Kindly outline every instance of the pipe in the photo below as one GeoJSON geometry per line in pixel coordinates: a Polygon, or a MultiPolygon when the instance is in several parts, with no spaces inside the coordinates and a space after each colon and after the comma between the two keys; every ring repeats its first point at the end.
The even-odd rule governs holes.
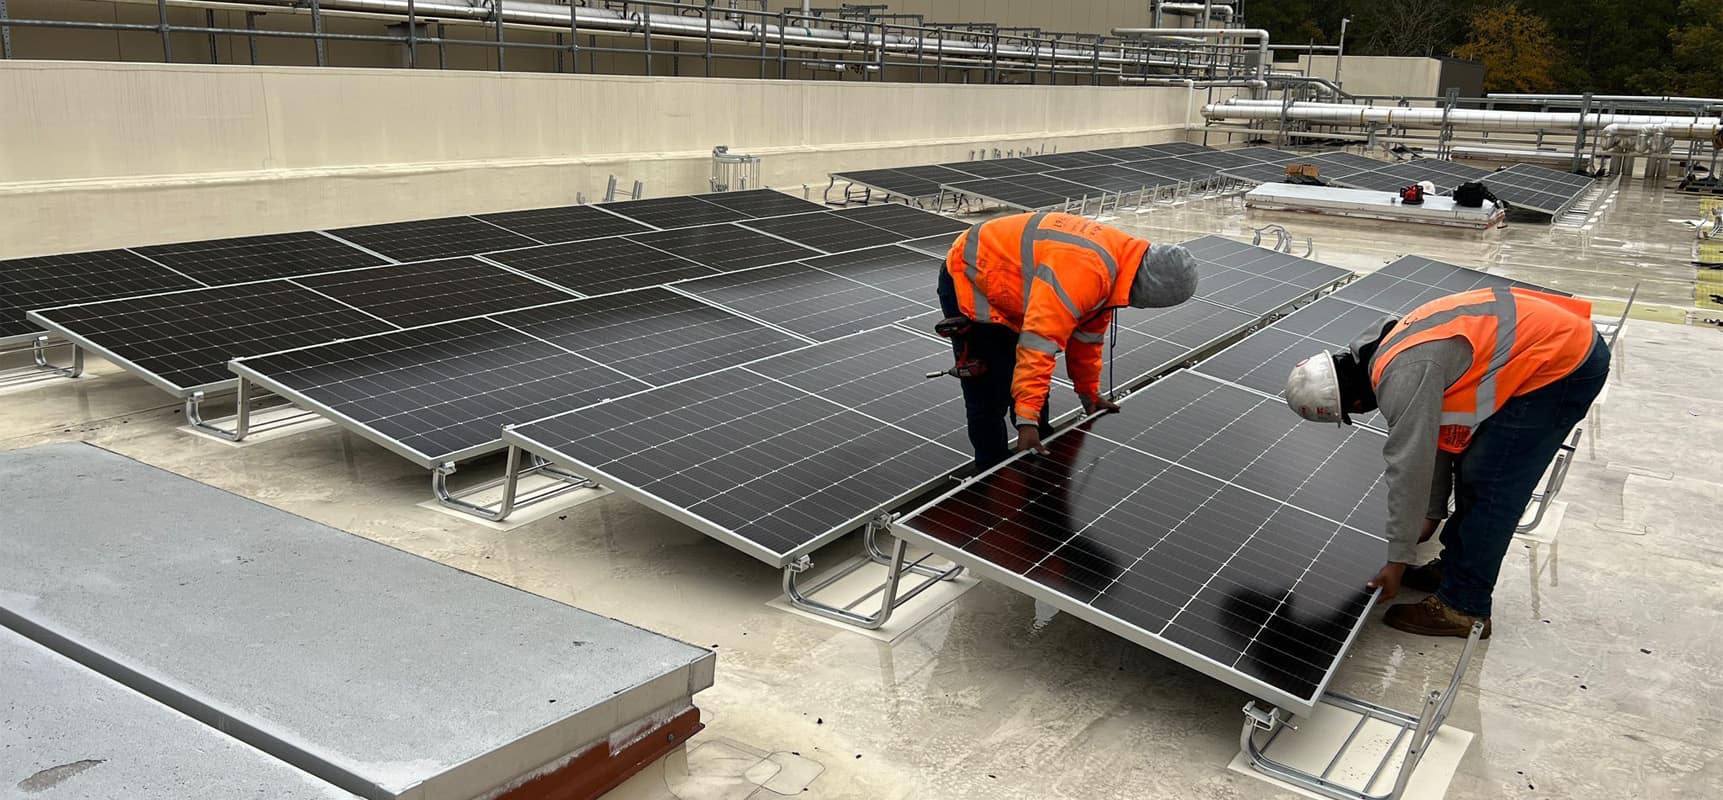
{"type": "Polygon", "coordinates": [[[1576,113],[1524,112],[1461,109],[1382,107],[1299,102],[1286,107],[1241,102],[1205,105],[1203,112],[1206,119],[1278,120],[1282,119],[1357,127],[1380,125],[1407,128],[1448,128],[1471,131],[1579,131],[1582,127],[1595,128],[1615,124],[1664,126],[1672,137],[1685,139],[1708,138],[1723,130],[1723,120],[1593,112],[1583,115],[1576,113]]]}
{"type": "MultiPolygon", "coordinates": [[[[1601,95],[1590,95],[1592,102],[1629,102],[1653,104],[1676,104],[1723,105],[1723,98],[1711,98],[1667,96],[1601,95]]],[[[1520,103],[1550,102],[1577,103],[1585,100],[1585,95],[1567,94],[1488,93],[1485,97],[1495,100],[1520,103]]]]}
{"type": "Polygon", "coordinates": [[[1199,28],[1114,28],[1112,34],[1124,37],[1161,37],[1172,36],[1213,38],[1219,40],[1233,38],[1243,40],[1255,38],[1258,42],[1258,58],[1256,80],[1266,80],[1270,58],[1270,33],[1264,29],[1228,28],[1219,29],[1199,28]]]}
{"type": "Polygon", "coordinates": [[[1218,15],[1229,22],[1233,19],[1234,9],[1228,6],[1205,3],[1167,2],[1158,5],[1163,12],[1172,12],[1177,14],[1200,17],[1206,16],[1211,14],[1218,15]]]}

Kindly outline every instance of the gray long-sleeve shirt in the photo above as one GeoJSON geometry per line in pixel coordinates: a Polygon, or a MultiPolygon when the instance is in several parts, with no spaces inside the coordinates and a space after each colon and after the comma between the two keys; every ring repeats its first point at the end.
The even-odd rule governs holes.
{"type": "Polygon", "coordinates": [[[1447,518],[1452,487],[1453,469],[1452,456],[1438,448],[1444,394],[1448,386],[1461,378],[1472,365],[1474,356],[1471,345],[1463,338],[1452,338],[1417,344],[1399,353],[1384,370],[1376,391],[1379,408],[1389,426],[1389,437],[1384,449],[1388,487],[1388,561],[1412,564],[1424,520],[1447,518]]]}

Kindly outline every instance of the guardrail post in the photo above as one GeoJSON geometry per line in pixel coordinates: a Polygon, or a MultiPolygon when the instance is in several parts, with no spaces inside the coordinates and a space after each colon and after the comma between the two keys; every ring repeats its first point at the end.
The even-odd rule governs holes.
{"type": "Polygon", "coordinates": [[[172,63],[172,53],[170,37],[170,27],[166,0],[157,0],[158,16],[158,26],[162,43],[164,63],[172,63]]]}

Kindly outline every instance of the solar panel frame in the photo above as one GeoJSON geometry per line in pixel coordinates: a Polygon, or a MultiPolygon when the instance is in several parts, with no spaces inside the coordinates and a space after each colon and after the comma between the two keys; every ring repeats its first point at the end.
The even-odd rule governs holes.
{"type": "MultiPolygon", "coordinates": [[[[504,450],[500,437],[502,426],[594,403],[612,395],[623,396],[647,389],[649,385],[572,351],[485,317],[480,317],[386,332],[308,347],[236,359],[227,366],[236,375],[321,416],[426,470],[504,450]],[[431,406],[420,401],[393,414],[362,421],[356,413],[372,409],[327,397],[332,381],[309,386],[288,376],[315,371],[319,358],[324,369],[333,371],[335,357],[350,365],[388,363],[394,372],[412,371],[426,378],[372,397],[407,394],[427,396],[442,384],[458,382],[469,391],[441,400],[444,405],[465,403],[448,426],[417,434],[403,434],[399,417],[431,414],[431,406]],[[404,352],[421,351],[453,352],[463,341],[483,335],[505,338],[510,360],[490,369],[459,372],[468,365],[454,359],[403,359],[404,352]],[[556,383],[557,396],[531,405],[496,408],[494,401],[528,384],[486,387],[479,392],[470,391],[475,374],[505,371],[513,378],[530,371],[542,372],[533,382],[542,387],[556,383]],[[428,447],[434,436],[457,440],[435,449],[428,447]],[[494,406],[475,419],[475,407],[483,403],[494,406]],[[378,351],[392,340],[403,340],[404,346],[378,351]],[[589,386],[569,378],[594,376],[589,386]]],[[[380,390],[389,386],[374,368],[337,383],[364,382],[380,390]]],[[[502,349],[503,342],[494,342],[488,353],[502,349]]],[[[460,354],[461,359],[474,358],[474,352],[460,354]]]]}
{"type": "Polygon", "coordinates": [[[923,313],[931,307],[926,300],[916,301],[797,261],[682,282],[675,288],[714,305],[817,341],[830,341],[890,324],[923,313]]]}
{"type": "Polygon", "coordinates": [[[1179,157],[1167,157],[1127,163],[1123,166],[1163,177],[1175,182],[1188,182],[1210,180],[1216,177],[1217,171],[1214,167],[1189,161],[1179,157]]]}
{"type": "Polygon", "coordinates": [[[530,246],[542,243],[471,216],[449,217],[350,227],[325,231],[330,235],[363,249],[403,263],[469,256],[484,252],[530,246]]]}
{"type": "Polygon", "coordinates": [[[1099,191],[1113,193],[1131,193],[1151,190],[1167,182],[1164,178],[1117,164],[1052,171],[1045,174],[1051,177],[1094,188],[1099,191]]]}
{"type": "Polygon", "coordinates": [[[1561,215],[1595,185],[1595,181],[1589,177],[1567,173],[1527,164],[1516,164],[1480,179],[1493,193],[1512,207],[1540,212],[1554,217],[1561,215]]]}
{"type": "Polygon", "coordinates": [[[1289,166],[1300,163],[1296,159],[1282,162],[1262,162],[1245,166],[1222,169],[1219,174],[1228,178],[1260,184],[1285,182],[1289,166]]]}
{"type": "Polygon", "coordinates": [[[1025,161],[1046,166],[1045,171],[1049,171],[1090,166],[1097,166],[1118,163],[1119,159],[1097,154],[1091,151],[1072,151],[1070,152],[1046,154],[1024,157],[1025,161]]]}
{"type": "Polygon", "coordinates": [[[937,277],[944,268],[944,254],[934,255],[897,244],[831,255],[797,262],[915,302],[931,308],[936,307],[937,277]]]}
{"type": "Polygon", "coordinates": [[[818,211],[809,213],[741,221],[737,224],[826,253],[838,253],[899,242],[906,238],[894,232],[830,211],[818,211]]]}
{"type": "Polygon", "coordinates": [[[390,264],[390,260],[331,236],[309,231],[179,243],[131,248],[132,252],[208,286],[214,286],[291,277],[390,264]]]}
{"type": "Polygon", "coordinates": [[[696,196],[673,196],[658,198],[617,201],[599,205],[606,211],[657,229],[666,230],[730,222],[750,218],[747,213],[701,200],[696,196]]]}
{"type": "Polygon", "coordinates": [[[600,295],[717,274],[718,270],[621,236],[533,247],[487,254],[483,258],[582,295],[600,295]]]}
{"type": "Polygon", "coordinates": [[[896,195],[912,199],[920,199],[937,195],[940,187],[939,182],[904,173],[896,169],[875,169],[866,170],[830,173],[834,181],[840,180],[877,190],[888,196],[896,195]]]}
{"type": "MultiPolygon", "coordinates": [[[[1272,634],[1280,647],[1298,646],[1281,638],[1287,631],[1270,631],[1271,624],[1288,610],[1287,601],[1298,601],[1298,588],[1316,567],[1324,565],[1327,552],[1344,533],[1349,539],[1381,544],[1385,553],[1385,542],[1366,531],[1325,518],[1261,491],[1247,489],[1231,481],[1221,480],[1179,462],[1167,460],[1108,433],[1109,418],[1130,419],[1145,403],[1131,404],[1143,396],[1156,397],[1167,384],[1158,384],[1125,400],[1123,415],[1108,415],[1060,433],[1047,442],[1054,456],[1018,457],[908,513],[893,523],[894,533],[972,570],[976,574],[1046,602],[1072,615],[1299,716],[1311,713],[1370,615],[1379,594],[1356,589],[1353,593],[1365,595],[1361,603],[1355,598],[1344,608],[1328,607],[1343,614],[1347,621],[1344,639],[1334,638],[1332,626],[1323,631],[1293,623],[1309,635],[1321,635],[1336,645],[1326,664],[1309,664],[1321,672],[1308,691],[1293,693],[1294,686],[1270,683],[1269,668],[1253,662],[1257,675],[1242,665],[1248,655],[1262,643],[1260,637],[1272,634]],[[1079,597],[1081,574],[1092,574],[1094,579],[1106,580],[1105,574],[1088,572],[1105,557],[1093,548],[1109,546],[1105,532],[1074,531],[1071,539],[1063,541],[1049,532],[1058,528],[1041,520],[1044,514],[1060,515],[1059,500],[1052,498],[1059,484],[1056,463],[1086,457],[1095,474],[1141,474],[1143,470],[1123,468],[1114,464],[1095,466],[1100,460],[1116,457],[1159,470],[1155,476],[1124,496],[1121,505],[1136,496],[1169,495],[1167,491],[1148,493],[1148,487],[1162,478],[1182,484],[1172,489],[1191,494],[1185,483],[1199,490],[1215,489],[1213,493],[1184,518],[1170,526],[1158,521],[1153,526],[1169,530],[1148,548],[1160,555],[1155,561],[1179,562],[1171,565],[1147,564],[1148,575],[1187,568],[1193,557],[1214,563],[1227,545],[1207,554],[1193,549],[1194,533],[1173,541],[1211,502],[1226,492],[1232,499],[1263,507],[1274,506],[1260,525],[1265,527],[1290,508],[1287,521],[1300,524],[1313,523],[1317,534],[1332,527],[1333,533],[1315,550],[1303,572],[1289,571],[1298,574],[1276,602],[1273,594],[1263,593],[1261,600],[1275,604],[1271,610],[1258,607],[1246,611],[1264,615],[1260,628],[1247,624],[1244,630],[1256,629],[1248,642],[1226,652],[1237,659],[1229,665],[1189,644],[1190,636],[1174,640],[1176,622],[1202,597],[1210,594],[1210,585],[1217,577],[1236,587],[1239,579],[1263,574],[1262,559],[1273,559],[1298,554],[1269,539],[1262,541],[1253,552],[1248,547],[1258,533],[1251,533],[1235,552],[1222,561],[1202,587],[1187,593],[1148,595],[1144,579],[1138,578],[1129,586],[1145,588],[1117,588],[1117,584],[1144,566],[1147,551],[1104,587],[1085,599],[1079,597]],[[1023,476],[1022,491],[1041,492],[1027,505],[1018,505],[1012,513],[1032,516],[1034,522],[1018,524],[1007,518],[984,529],[982,536],[1001,529],[998,525],[1016,525],[1016,532],[1029,538],[1020,542],[1022,552],[1005,551],[990,542],[971,551],[969,547],[982,541],[978,536],[960,546],[927,529],[937,526],[937,515],[968,515],[971,524],[980,519],[978,511],[967,508],[959,512],[944,512],[943,503],[954,507],[992,486],[1009,486],[1013,474],[1023,476]],[[1098,604],[1116,589],[1125,595],[1160,602],[1189,594],[1182,607],[1173,612],[1157,632],[1113,612],[1124,610],[1116,596],[1104,609],[1098,604]],[[1064,572],[1046,568],[1046,560],[1029,563],[1033,552],[1041,552],[1065,565],[1064,572]],[[1230,578],[1223,578],[1240,554],[1251,553],[1230,578]],[[1098,452],[1088,456],[1077,456],[1093,440],[1098,452]],[[1172,549],[1159,554],[1162,544],[1172,549]]],[[[1344,598],[1342,582],[1353,577],[1349,572],[1376,557],[1367,553],[1363,559],[1349,553],[1343,544],[1323,569],[1315,578],[1327,584],[1327,594],[1318,586],[1314,602],[1308,593],[1302,599],[1324,606],[1323,597],[1344,598]],[[1331,574],[1338,562],[1342,575],[1331,574]]],[[[1173,377],[1211,384],[1215,391],[1244,391],[1191,373],[1179,373],[1173,377]]],[[[1067,526],[1076,526],[1078,518],[1070,518],[1071,514],[1095,515],[1078,509],[1065,511],[1067,526]]],[[[1067,472],[1064,482],[1067,491],[1076,479],[1089,481],[1088,474],[1075,479],[1067,472]]],[[[1167,515],[1169,519],[1180,516],[1189,500],[1183,502],[1167,515]]],[[[1375,436],[1371,433],[1352,432],[1337,448],[1346,448],[1353,435],[1375,436]]],[[[1206,601],[1207,608],[1229,614],[1236,613],[1206,601]]],[[[1209,619],[1198,616],[1195,621],[1224,624],[1224,618],[1209,619]]],[[[1134,610],[1153,616],[1153,611],[1133,606],[1134,610]]],[[[1130,551],[1121,551],[1123,561],[1132,559],[1130,551]]],[[[1299,658],[1297,654],[1281,652],[1282,657],[1299,658]]],[[[1318,652],[1315,644],[1302,652],[1318,652]]],[[[1243,510],[1229,509],[1229,513],[1244,514],[1243,510]]],[[[1264,649],[1274,649],[1275,644],[1267,644],[1264,649]]],[[[1095,504],[1105,504],[1105,496],[1095,504]]],[[[1132,543],[1145,544],[1146,538],[1132,543]]],[[[1105,515],[1095,517],[1097,524],[1105,515]]],[[[1368,574],[1359,576],[1359,584],[1368,574]]],[[[1285,570],[1275,577],[1285,577],[1285,570]]],[[[1129,480],[1120,486],[1133,485],[1129,480]]],[[[1185,582],[1195,584],[1196,578],[1185,582]]]]}
{"type": "Polygon", "coordinates": [[[133,296],[200,288],[205,284],[128,250],[114,249],[0,261],[0,343],[28,341],[39,337],[44,329],[26,317],[29,311],[133,296]]]}
{"type": "Polygon", "coordinates": [[[721,223],[626,236],[632,241],[682,257],[721,272],[728,272],[807,258],[823,254],[819,251],[733,223],[721,223]]]}
{"type": "Polygon", "coordinates": [[[885,203],[850,207],[833,212],[845,218],[854,220],[901,235],[907,239],[942,234],[955,235],[967,229],[970,224],[944,215],[926,211],[897,203],[885,203]]]}
{"type": "Polygon", "coordinates": [[[1141,146],[1144,149],[1167,155],[1179,155],[1210,152],[1216,152],[1215,148],[1188,142],[1175,141],[1141,146]]]}
{"type": "Polygon", "coordinates": [[[617,214],[595,205],[576,205],[559,207],[533,209],[477,215],[478,219],[547,244],[561,244],[653,230],[651,226],[617,214]]]}
{"type": "Polygon", "coordinates": [[[1197,296],[1214,303],[1261,315],[1268,315],[1350,278],[1353,273],[1336,267],[1211,235],[1182,243],[1197,261],[1200,275],[1197,296]]]}
{"type": "Polygon", "coordinates": [[[772,189],[750,189],[694,195],[700,201],[745,214],[751,217],[769,217],[823,210],[827,210],[827,206],[772,189]]]}
{"type": "Polygon", "coordinates": [[[950,184],[942,187],[946,190],[996,204],[1025,211],[1036,211],[1062,205],[1069,200],[1059,193],[1027,187],[1014,182],[1009,178],[981,179],[950,184]]]}
{"type": "Polygon", "coordinates": [[[942,259],[948,255],[951,247],[962,231],[946,234],[940,234],[902,242],[899,244],[942,259]]]}
{"type": "Polygon", "coordinates": [[[980,178],[993,178],[1024,174],[1033,174],[1044,170],[1046,166],[1020,158],[1003,158],[960,162],[950,162],[939,165],[947,168],[980,178]]]}
{"type": "Polygon", "coordinates": [[[491,314],[536,305],[559,302],[577,296],[567,289],[474,257],[460,257],[403,265],[395,265],[293,278],[294,283],[403,328],[491,314]]]}
{"type": "Polygon", "coordinates": [[[1241,167],[1260,162],[1266,160],[1252,155],[1248,155],[1239,150],[1218,150],[1210,152],[1177,156],[1180,160],[1208,168],[1212,173],[1228,167],[1241,167]]]}

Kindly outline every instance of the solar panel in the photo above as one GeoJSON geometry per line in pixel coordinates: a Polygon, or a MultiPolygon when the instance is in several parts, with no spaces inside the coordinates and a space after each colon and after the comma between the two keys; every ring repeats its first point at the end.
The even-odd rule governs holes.
{"type": "Polygon", "coordinates": [[[1268,147],[1249,147],[1228,152],[1241,156],[1248,157],[1263,163],[1276,163],[1301,158],[1300,154],[1268,147]]]}
{"type": "Polygon", "coordinates": [[[1345,188],[1394,193],[1417,181],[1381,171],[1368,171],[1333,177],[1327,181],[1333,185],[1345,188]]]}
{"type": "Polygon", "coordinates": [[[716,274],[714,269],[622,237],[542,246],[488,254],[485,258],[586,295],[598,295],[716,274]]]}
{"type": "Polygon", "coordinates": [[[241,360],[234,367],[237,373],[305,407],[320,412],[382,446],[427,468],[499,449],[502,426],[535,419],[648,388],[624,374],[489,319],[480,318],[387,333],[241,360]]]}
{"type": "Polygon", "coordinates": [[[960,232],[952,232],[903,242],[902,245],[936,257],[942,260],[947,257],[952,246],[960,232]]]}
{"type": "Polygon", "coordinates": [[[944,255],[934,256],[900,246],[885,246],[805,260],[801,263],[928,306],[935,306],[938,275],[944,265],[944,255]]]}
{"type": "Polygon", "coordinates": [[[1215,151],[1177,156],[1180,160],[1193,164],[1207,167],[1211,172],[1230,167],[1241,167],[1261,162],[1266,159],[1257,158],[1253,155],[1248,155],[1241,151],[1215,151]]]}
{"type": "Polygon", "coordinates": [[[604,210],[657,228],[668,229],[725,222],[748,218],[746,213],[704,201],[694,196],[676,196],[671,197],[613,202],[602,204],[604,210]]]}
{"type": "Polygon", "coordinates": [[[806,341],[659,286],[495,315],[492,319],[587,357],[629,377],[658,386],[806,346],[806,341]]]}
{"type": "Polygon", "coordinates": [[[769,235],[732,224],[717,224],[628,236],[630,240],[679,256],[720,271],[732,271],[788,261],[818,255],[817,251],[769,235]]]}
{"type": "Polygon", "coordinates": [[[465,318],[569,299],[571,294],[525,276],[472,258],[456,258],[403,266],[384,267],[297,278],[299,284],[399,326],[408,327],[465,318]]]}
{"type": "Polygon", "coordinates": [[[1387,165],[1378,169],[1377,173],[1401,179],[1402,186],[1425,181],[1435,184],[1439,193],[1450,193],[1461,184],[1479,180],[1491,174],[1489,171],[1441,159],[1416,159],[1411,161],[1387,165]]]}
{"type": "MultiPolygon", "coordinates": [[[[1015,182],[1016,178],[1002,178],[968,181],[947,185],[949,190],[1007,206],[1030,211],[1065,205],[1069,196],[1062,191],[1049,191],[1038,188],[1032,188],[1015,182]]],[[[1072,184],[1074,188],[1083,189],[1072,184]]]]}
{"type": "Polygon", "coordinates": [[[299,232],[133,248],[135,252],[207,285],[218,285],[295,276],[386,264],[387,260],[317,232],[299,232]]]}
{"type": "Polygon", "coordinates": [[[1042,165],[1050,170],[1065,169],[1118,163],[1118,159],[1085,151],[1058,153],[1026,157],[1025,161],[1042,165]]]}
{"type": "Polygon", "coordinates": [[[1049,194],[1062,196],[1061,202],[1095,195],[1099,193],[1095,188],[1043,174],[1044,175],[1023,175],[1005,179],[1014,184],[1028,190],[1038,190],[1049,194]]]}
{"type": "Polygon", "coordinates": [[[1313,163],[1322,168],[1324,176],[1331,172],[1338,174],[1349,174],[1367,171],[1374,171],[1388,165],[1386,162],[1360,155],[1341,151],[1299,158],[1300,163],[1313,163]]]}
{"type": "Polygon", "coordinates": [[[333,235],[376,253],[403,262],[463,256],[485,252],[529,246],[541,243],[532,239],[503,229],[475,218],[465,216],[344,228],[328,231],[333,235]]]}
{"type": "Polygon", "coordinates": [[[915,198],[938,195],[940,184],[936,181],[907,174],[894,169],[867,170],[832,173],[834,179],[843,180],[877,189],[887,194],[915,198]]]}
{"type": "Polygon", "coordinates": [[[0,340],[31,335],[42,329],[25,319],[25,311],[95,301],[120,296],[147,294],[198,287],[198,282],[126,250],[107,250],[0,261],[0,340]]]}
{"type": "Polygon", "coordinates": [[[1161,155],[1178,155],[1211,152],[1215,152],[1214,148],[1187,142],[1168,142],[1142,146],[1143,148],[1161,155]]]}
{"type": "Polygon", "coordinates": [[[1210,179],[1216,176],[1216,168],[1188,161],[1177,157],[1168,157],[1127,163],[1123,166],[1165,177],[1173,181],[1185,182],[1210,179]]]}
{"type": "Polygon", "coordinates": [[[944,556],[1284,709],[1311,712],[1373,602],[1363,585],[1385,559],[1385,541],[1366,532],[1381,503],[1381,437],[1369,431],[1306,425],[1277,401],[1187,373],[1177,373],[1126,399],[1123,411],[1087,422],[1050,440],[1051,455],[1016,459],[898,521],[896,530],[944,556]]]}
{"type": "Polygon", "coordinates": [[[1351,272],[1312,261],[1215,236],[1208,236],[1184,243],[1198,263],[1199,271],[1198,297],[1219,304],[1262,315],[1270,314],[1349,277],[1351,272]]]}
{"type": "Polygon", "coordinates": [[[756,217],[766,217],[825,210],[823,205],[770,189],[757,189],[695,195],[698,200],[756,217]]]}
{"type": "Polygon", "coordinates": [[[1294,160],[1293,161],[1273,163],[1259,163],[1237,167],[1227,168],[1220,170],[1219,174],[1231,178],[1260,184],[1285,182],[1288,176],[1287,171],[1290,166],[1301,162],[1294,160]]]}
{"type": "Polygon", "coordinates": [[[955,234],[967,229],[968,224],[959,220],[896,203],[852,207],[835,212],[840,216],[890,231],[905,237],[924,237],[939,234],[955,234]]]}
{"type": "Polygon", "coordinates": [[[1024,174],[1032,174],[1046,170],[1046,166],[1020,158],[1010,158],[947,163],[940,166],[982,178],[993,178],[1024,174]]]}
{"type": "MultiPolygon", "coordinates": [[[[699,377],[608,403],[507,429],[503,439],[690,524],[778,568],[861,525],[874,512],[914,497],[970,460],[968,454],[917,435],[886,420],[864,414],[776,379],[794,368],[774,366],[773,360],[699,377]]],[[[885,373],[855,377],[872,382],[875,398],[892,394],[894,386],[922,382],[921,371],[950,357],[891,358],[885,373]]],[[[821,344],[789,354],[799,363],[825,363],[842,356],[849,342],[821,344]]],[[[925,352],[925,341],[887,328],[862,337],[889,335],[925,352]]]]}
{"type": "Polygon", "coordinates": [[[1256,332],[1198,364],[1194,369],[1204,375],[1231,382],[1277,398],[1283,393],[1288,375],[1298,361],[1321,352],[1335,352],[1346,347],[1358,335],[1383,318],[1385,312],[1348,302],[1331,294],[1256,332]]]}
{"type": "Polygon", "coordinates": [[[1102,192],[1129,193],[1152,188],[1166,182],[1161,177],[1115,164],[1111,165],[1059,170],[1047,174],[1052,177],[1090,187],[1102,192]]]}
{"type": "Polygon", "coordinates": [[[71,306],[34,313],[40,323],[123,366],[166,391],[184,396],[195,390],[228,385],[235,379],[225,365],[235,358],[391,330],[392,325],[286,279],[267,282],[190,290],[71,306]]]}
{"type": "Polygon", "coordinates": [[[578,205],[478,215],[479,219],[545,243],[561,243],[619,235],[650,230],[646,225],[608,212],[595,206],[578,205]]]}
{"type": "Polygon", "coordinates": [[[1354,303],[1371,307],[1385,313],[1404,314],[1427,302],[1452,294],[1482,288],[1523,288],[1541,292],[1562,295],[1567,293],[1417,256],[1407,256],[1342,288],[1334,295],[1354,303]]]}
{"type": "Polygon", "coordinates": [[[1193,353],[1243,332],[1260,321],[1261,316],[1197,299],[1193,299],[1175,306],[1158,309],[1124,308],[1115,312],[1119,327],[1132,330],[1176,343],[1193,353]]]}
{"type": "Polygon", "coordinates": [[[1089,151],[1098,155],[1106,156],[1120,163],[1164,156],[1170,154],[1166,151],[1160,150],[1145,146],[1127,146],[1089,151]]]}
{"type": "Polygon", "coordinates": [[[904,236],[831,212],[818,212],[744,221],[739,224],[828,253],[842,252],[901,241],[904,236]]]}
{"type": "Polygon", "coordinates": [[[924,365],[930,365],[926,372],[950,363],[952,350],[948,342],[918,336],[895,328],[888,328],[773,358],[755,370],[790,385],[894,425],[963,453],[971,450],[960,384],[950,379],[932,380],[909,374],[924,365]]]}
{"type": "Polygon", "coordinates": [[[732,273],[682,283],[678,288],[713,303],[818,341],[826,341],[887,324],[923,312],[929,307],[927,301],[917,302],[797,262],[732,273]]]}
{"type": "Polygon", "coordinates": [[[1527,164],[1518,164],[1488,175],[1481,179],[1494,195],[1513,207],[1541,212],[1553,216],[1563,213],[1593,185],[1594,181],[1590,178],[1527,164]]]}
{"type": "Polygon", "coordinates": [[[899,167],[892,170],[898,173],[940,184],[971,179],[970,173],[939,165],[922,165],[918,166],[899,167]]]}

